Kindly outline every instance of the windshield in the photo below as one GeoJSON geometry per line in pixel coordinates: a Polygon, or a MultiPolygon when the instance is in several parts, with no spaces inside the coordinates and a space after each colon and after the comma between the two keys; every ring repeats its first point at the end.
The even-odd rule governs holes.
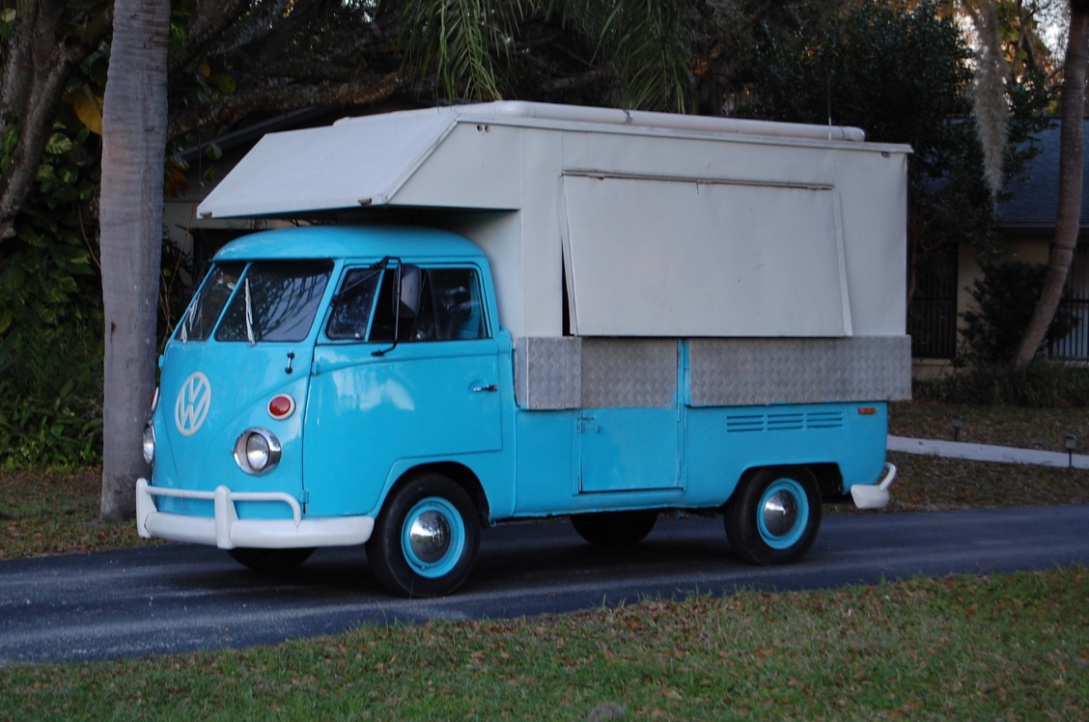
{"type": "Polygon", "coordinates": [[[303,341],[308,335],[329,279],[334,264],[330,261],[268,261],[252,263],[239,283],[241,286],[233,296],[215,335],[216,341],[281,342],[303,341]]]}
{"type": "Polygon", "coordinates": [[[231,263],[214,266],[211,270],[179,326],[174,338],[183,342],[192,341],[204,341],[210,337],[221,314],[232,294],[245,267],[245,263],[231,263]]]}

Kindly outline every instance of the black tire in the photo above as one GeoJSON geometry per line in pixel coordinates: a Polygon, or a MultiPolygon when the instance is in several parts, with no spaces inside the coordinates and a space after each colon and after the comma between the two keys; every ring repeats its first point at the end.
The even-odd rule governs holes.
{"type": "Polygon", "coordinates": [[[303,563],[316,551],[312,548],[269,549],[251,548],[235,548],[228,550],[230,556],[243,565],[255,571],[263,573],[274,573],[291,571],[303,563]]]}
{"type": "Polygon", "coordinates": [[[638,511],[606,512],[583,514],[572,516],[571,521],[574,528],[581,537],[592,544],[607,546],[625,546],[637,544],[649,534],[655,525],[659,512],[655,510],[640,510],[638,511]]]}
{"type": "Polygon", "coordinates": [[[480,525],[475,506],[466,491],[447,477],[437,474],[426,474],[410,481],[393,493],[380,514],[371,537],[366,546],[368,560],[375,576],[384,587],[395,594],[410,597],[432,597],[450,594],[463,584],[470,574],[475,563],[479,540],[480,525]]]}
{"type": "Polygon", "coordinates": [[[807,552],[818,532],[821,520],[821,497],[817,480],[808,468],[783,466],[755,469],[746,474],[726,505],[724,517],[724,526],[731,545],[736,554],[749,563],[764,565],[786,563],[798,560],[807,552]]]}

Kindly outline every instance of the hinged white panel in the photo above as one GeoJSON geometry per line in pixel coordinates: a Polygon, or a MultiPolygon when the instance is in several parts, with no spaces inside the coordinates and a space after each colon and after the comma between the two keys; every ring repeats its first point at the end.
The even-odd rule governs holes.
{"type": "Polygon", "coordinates": [[[354,208],[385,203],[417,168],[452,127],[452,115],[437,109],[367,117],[326,127],[267,134],[201,203],[198,212],[201,217],[283,215],[321,210],[354,208]]]}
{"type": "Polygon", "coordinates": [[[586,175],[564,176],[564,203],[567,214],[565,256],[575,335],[637,336],[834,337],[852,335],[835,190],[829,186],[798,186],[586,175]]]}

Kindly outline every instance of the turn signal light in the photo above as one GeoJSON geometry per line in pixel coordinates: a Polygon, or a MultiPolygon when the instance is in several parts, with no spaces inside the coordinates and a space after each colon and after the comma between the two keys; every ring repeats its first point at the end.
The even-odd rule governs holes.
{"type": "Polygon", "coordinates": [[[286,394],[278,394],[269,401],[268,406],[268,412],[271,417],[276,420],[282,420],[291,416],[295,409],[295,403],[292,397],[286,394]]]}

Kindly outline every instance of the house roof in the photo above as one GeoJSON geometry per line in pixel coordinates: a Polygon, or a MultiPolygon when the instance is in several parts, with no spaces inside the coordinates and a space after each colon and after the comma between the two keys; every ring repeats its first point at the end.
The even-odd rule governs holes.
{"type": "MultiPolygon", "coordinates": [[[[1009,229],[1054,229],[1057,212],[1060,122],[1055,117],[1035,138],[1037,155],[1028,162],[1022,174],[1010,181],[1006,187],[1011,197],[999,203],[996,210],[1000,226],[1009,229]]],[[[1081,208],[1081,227],[1089,227],[1089,154],[1083,162],[1083,188],[1081,208]]],[[[1089,121],[1083,119],[1083,136],[1089,138],[1089,121]]]]}

